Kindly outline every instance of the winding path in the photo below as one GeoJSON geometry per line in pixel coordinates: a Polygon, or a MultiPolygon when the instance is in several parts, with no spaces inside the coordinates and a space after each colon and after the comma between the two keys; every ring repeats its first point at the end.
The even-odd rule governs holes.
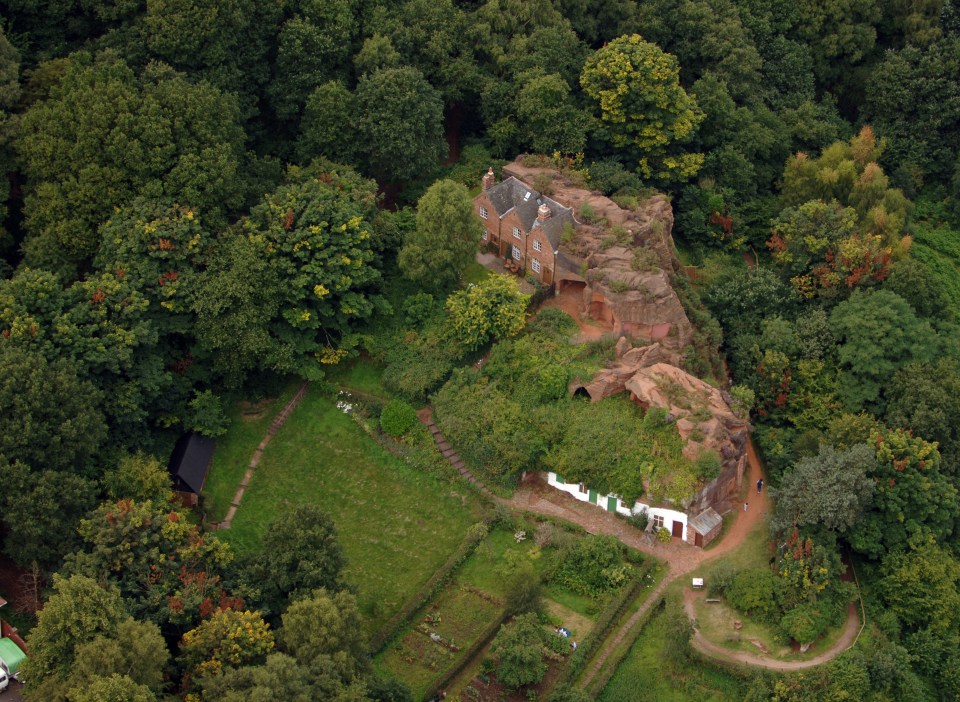
{"type": "MultiPolygon", "coordinates": [[[[612,535],[628,546],[666,561],[668,571],[656,588],[651,592],[636,613],[605,641],[581,680],[581,687],[587,686],[633,626],[660,598],[670,583],[697,568],[738,548],[750,532],[759,525],[772,508],[766,490],[758,494],[752,487],[763,475],[761,465],[752,442],[748,440],[747,451],[749,470],[746,480],[747,510],[739,503],[732,505],[736,515],[732,524],[719,543],[705,550],[674,540],[668,544],[652,543],[643,537],[643,533],[612,514],[546,485],[540,475],[528,476],[510,499],[493,496],[495,501],[515,509],[545,516],[557,517],[577,524],[590,533],[612,535]]],[[[834,658],[852,645],[856,639],[860,623],[855,604],[850,604],[843,634],[833,645],[813,658],[802,661],[779,661],[766,656],[730,651],[708,640],[697,630],[691,640],[692,647],[705,656],[727,662],[783,671],[797,670],[817,666],[834,658]]],[[[474,484],[483,485],[465,467],[433,422],[428,409],[420,413],[420,418],[429,428],[442,452],[465,478],[474,484]]],[[[686,602],[688,617],[695,619],[692,602],[686,602]]]]}

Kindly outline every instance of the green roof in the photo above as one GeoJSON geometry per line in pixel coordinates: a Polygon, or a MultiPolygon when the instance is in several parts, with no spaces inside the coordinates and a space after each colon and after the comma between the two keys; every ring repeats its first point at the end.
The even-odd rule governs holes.
{"type": "Polygon", "coordinates": [[[25,653],[9,638],[0,638],[0,657],[12,676],[18,671],[21,664],[27,657],[25,653]]]}

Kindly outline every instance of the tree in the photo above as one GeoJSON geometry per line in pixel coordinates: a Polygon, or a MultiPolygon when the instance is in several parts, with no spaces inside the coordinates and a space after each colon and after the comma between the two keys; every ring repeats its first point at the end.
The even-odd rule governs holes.
{"type": "Polygon", "coordinates": [[[165,684],[165,669],[170,656],[165,640],[155,624],[128,618],[118,624],[113,635],[102,634],[76,648],[74,665],[65,681],[72,689],[68,696],[72,700],[81,691],[96,685],[98,680],[123,677],[127,686],[141,686],[151,695],[161,693],[165,684]]]}
{"type": "MultiPolygon", "coordinates": [[[[368,318],[383,301],[378,292],[381,276],[375,265],[373,218],[376,212],[375,185],[350,170],[325,161],[315,161],[309,168],[289,167],[286,182],[255,206],[241,228],[275,272],[267,278],[268,290],[280,298],[266,297],[265,308],[277,311],[267,322],[270,338],[255,334],[252,341],[269,343],[267,357],[274,365],[268,369],[277,372],[293,372],[309,379],[322,376],[321,365],[338,363],[347,353],[340,343],[356,322],[368,318]]],[[[222,304],[202,303],[199,309],[213,317],[214,324],[230,322],[220,333],[235,328],[234,312],[222,304]]],[[[255,265],[245,258],[255,252],[242,249],[231,253],[244,255],[229,262],[247,268],[255,265]]],[[[245,309],[248,287],[237,292],[245,309]]]]}
{"type": "Polygon", "coordinates": [[[502,626],[490,649],[491,654],[497,662],[496,669],[498,681],[509,688],[516,689],[524,685],[540,683],[548,667],[543,660],[543,651],[545,632],[535,614],[525,614],[515,618],[511,623],[502,626]]]}
{"type": "Polygon", "coordinates": [[[335,671],[342,682],[348,684],[358,677],[367,653],[363,622],[354,595],[343,591],[332,594],[322,589],[315,591],[310,597],[296,601],[284,613],[280,638],[283,648],[300,663],[307,666],[322,666],[335,671]]]}
{"type": "Polygon", "coordinates": [[[185,633],[180,643],[179,661],[187,671],[187,687],[202,690],[205,676],[216,677],[228,668],[236,668],[262,662],[274,646],[274,635],[258,612],[231,610],[221,610],[192,630],[185,633]]]}
{"type": "Polygon", "coordinates": [[[955,629],[960,609],[960,566],[953,554],[941,547],[930,543],[915,550],[892,552],[883,559],[878,589],[885,604],[891,608],[901,622],[912,629],[930,628],[934,631],[943,633],[955,629]]]}
{"type": "Polygon", "coordinates": [[[548,154],[557,151],[568,155],[582,152],[586,142],[586,134],[589,127],[589,115],[576,106],[570,96],[570,87],[558,73],[540,74],[532,72],[518,79],[522,86],[517,95],[516,106],[521,136],[535,151],[548,154]]]}
{"type": "Polygon", "coordinates": [[[428,176],[448,150],[443,138],[443,108],[440,96],[417,69],[410,67],[384,69],[360,78],[356,91],[357,127],[370,172],[385,181],[411,180],[428,176]]]}
{"type": "Polygon", "coordinates": [[[8,464],[0,455],[0,479],[5,487],[0,503],[3,522],[9,529],[4,541],[4,550],[14,561],[23,566],[38,565],[45,569],[53,568],[77,543],[76,527],[80,520],[95,504],[96,484],[81,475],[65,471],[31,470],[23,463],[8,464]]]}
{"type": "Polygon", "coordinates": [[[106,438],[107,427],[99,408],[102,402],[101,395],[90,382],[81,381],[75,368],[66,361],[49,362],[36,350],[22,347],[34,343],[40,333],[37,320],[28,314],[12,318],[6,315],[14,312],[13,301],[6,294],[14,284],[5,281],[0,284],[0,325],[5,333],[0,338],[0,404],[5,409],[0,415],[0,455],[11,461],[21,461],[34,470],[83,470],[89,468],[106,438]]]}
{"type": "Polygon", "coordinates": [[[854,549],[874,559],[894,550],[919,547],[931,541],[945,543],[953,533],[960,506],[957,502],[957,489],[940,470],[941,460],[935,445],[900,429],[875,431],[871,437],[871,442],[876,448],[876,465],[869,475],[875,482],[873,506],[848,532],[847,540],[854,549]]]}
{"type": "Polygon", "coordinates": [[[640,170],[645,177],[657,176],[662,179],[686,179],[696,174],[703,162],[703,154],[685,153],[677,156],[668,148],[675,143],[683,143],[691,138],[704,116],[695,99],[686,93],[679,83],[679,67],[677,59],[635,34],[616,39],[588,57],[581,75],[581,86],[598,105],[600,122],[610,133],[614,147],[632,147],[638,155],[640,170]]]}
{"type": "Polygon", "coordinates": [[[193,206],[215,218],[239,206],[245,193],[243,139],[235,100],[205,83],[194,84],[162,64],[152,64],[138,77],[115,53],[103,52],[95,57],[86,53],[73,54],[61,80],[51,89],[49,98],[34,104],[22,117],[17,143],[21,165],[30,183],[25,196],[25,216],[31,236],[26,245],[27,256],[34,264],[55,265],[63,271],[93,256],[97,246],[96,228],[119,206],[139,195],[167,196],[185,206],[193,206]],[[65,262],[57,250],[62,247],[66,254],[65,262]]]}
{"type": "Polygon", "coordinates": [[[529,296],[520,292],[515,278],[504,274],[492,274],[465,290],[457,292],[449,297],[446,304],[453,334],[468,348],[476,349],[494,339],[504,339],[519,333],[526,321],[526,312],[529,296]]]}
{"type": "Polygon", "coordinates": [[[416,228],[408,233],[399,255],[399,265],[405,276],[427,287],[444,289],[450,287],[459,282],[467,266],[473,261],[480,242],[482,226],[473,211],[473,203],[468,190],[464,185],[445,179],[434,182],[419,200],[417,207],[416,228]]]}
{"type": "Polygon", "coordinates": [[[794,527],[808,527],[821,526],[832,531],[845,532],[854,526],[872,502],[874,483],[869,476],[875,464],[875,451],[865,444],[859,444],[841,452],[828,445],[821,445],[818,456],[801,458],[791,471],[784,476],[781,486],[775,490],[777,508],[771,524],[771,530],[782,534],[794,527]]]}
{"type": "Polygon", "coordinates": [[[798,21],[796,27],[798,38],[811,46],[815,72],[819,84],[829,88],[837,81],[845,77],[845,72],[865,58],[872,51],[876,38],[876,25],[881,15],[878,0],[802,0],[797,3],[798,21]]]}
{"type": "Polygon", "coordinates": [[[197,526],[190,523],[185,514],[166,504],[156,505],[125,498],[103,503],[77,528],[86,548],[69,555],[64,570],[85,575],[116,586],[134,616],[154,622],[174,631],[192,627],[216,610],[240,607],[244,602],[225,591],[221,575],[234,556],[228,546],[214,537],[201,534],[197,526]]]}
{"type": "Polygon", "coordinates": [[[158,697],[147,687],[137,683],[128,676],[122,676],[116,673],[106,677],[92,678],[84,687],[72,689],[68,696],[69,702],[154,702],[158,697]]]}
{"type": "Polygon", "coordinates": [[[887,404],[883,392],[897,370],[911,363],[929,359],[935,350],[936,337],[928,322],[918,319],[910,306],[899,296],[886,290],[864,291],[856,290],[849,299],[836,306],[830,316],[831,329],[840,343],[838,351],[839,361],[844,372],[841,378],[841,396],[848,411],[857,411],[865,407],[882,411],[887,404]]]}
{"type": "Polygon", "coordinates": [[[38,615],[37,623],[28,636],[30,657],[24,664],[24,676],[28,683],[27,690],[40,689],[45,679],[51,677],[64,680],[74,664],[78,647],[93,640],[100,635],[115,636],[119,624],[127,618],[121,599],[116,590],[102,587],[93,579],[79,575],[73,575],[68,578],[55,574],[53,578],[53,592],[38,615]]]}
{"type": "Polygon", "coordinates": [[[247,578],[251,585],[259,588],[264,606],[275,615],[285,610],[292,599],[304,597],[320,587],[334,593],[342,588],[341,574],[345,561],[333,521],[326,513],[311,505],[301,505],[282,513],[268,527],[262,539],[262,551],[247,561],[247,578]]]}
{"type": "Polygon", "coordinates": [[[359,157],[359,143],[356,131],[355,117],[356,109],[354,96],[342,82],[331,81],[318,86],[307,99],[303,117],[300,122],[300,136],[296,145],[296,151],[301,163],[307,163],[318,157],[350,165],[357,165],[359,157]]]}

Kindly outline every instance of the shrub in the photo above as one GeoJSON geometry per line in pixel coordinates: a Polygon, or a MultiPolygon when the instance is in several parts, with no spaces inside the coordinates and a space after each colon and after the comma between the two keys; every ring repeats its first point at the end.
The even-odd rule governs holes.
{"type": "Polygon", "coordinates": [[[645,247],[641,247],[634,250],[633,257],[631,261],[631,269],[640,272],[650,272],[659,270],[660,266],[659,255],[653,250],[645,247]]]}
{"type": "Polygon", "coordinates": [[[418,422],[415,410],[407,403],[401,400],[395,399],[388,402],[384,407],[381,413],[380,420],[381,429],[387,434],[394,437],[401,437],[411,430],[418,422]]]}
{"type": "Polygon", "coordinates": [[[694,469],[697,477],[706,482],[714,480],[720,473],[722,466],[720,455],[716,451],[710,450],[701,450],[694,462],[694,469]]]}
{"type": "Polygon", "coordinates": [[[560,565],[553,574],[553,578],[574,592],[585,595],[596,596],[620,586],[626,578],[625,567],[623,563],[623,545],[613,537],[590,535],[578,541],[573,547],[558,554],[560,565]]]}
{"type": "Polygon", "coordinates": [[[718,596],[724,594],[732,584],[738,573],[737,569],[731,564],[725,561],[721,561],[707,576],[707,591],[710,596],[718,596]]]}
{"type": "Polygon", "coordinates": [[[434,297],[428,293],[417,293],[406,299],[403,304],[403,311],[408,323],[418,326],[421,325],[435,313],[436,309],[434,297]]]}
{"type": "Polygon", "coordinates": [[[660,527],[657,531],[657,538],[659,542],[664,543],[669,543],[672,536],[670,531],[664,527],[660,527]]]}
{"type": "Polygon", "coordinates": [[[650,518],[648,510],[645,508],[639,512],[627,517],[628,524],[629,523],[636,528],[642,530],[646,530],[650,518]]]}
{"type": "Polygon", "coordinates": [[[595,210],[592,205],[588,203],[584,203],[581,207],[580,212],[580,216],[582,220],[588,223],[592,222],[596,219],[596,214],[595,210]]]}
{"type": "Polygon", "coordinates": [[[607,159],[590,164],[590,184],[597,190],[608,196],[624,188],[635,188],[640,186],[640,182],[636,175],[627,169],[618,161],[611,159],[607,159]]]}
{"type": "Polygon", "coordinates": [[[779,610],[779,584],[775,575],[768,570],[761,569],[744,571],[735,576],[726,593],[729,603],[736,609],[759,621],[766,622],[773,622],[779,610]]]}

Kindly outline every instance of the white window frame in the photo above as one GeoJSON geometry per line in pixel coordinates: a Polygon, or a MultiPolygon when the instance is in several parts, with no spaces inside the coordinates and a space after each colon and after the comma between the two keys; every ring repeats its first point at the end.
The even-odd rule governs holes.
{"type": "Polygon", "coordinates": [[[487,230],[485,228],[482,235],[482,239],[483,241],[487,241],[489,236],[489,234],[487,230]]]}
{"type": "Polygon", "coordinates": [[[514,238],[519,239],[521,239],[521,230],[517,227],[513,227],[512,230],[514,238]]]}
{"type": "Polygon", "coordinates": [[[543,251],[542,250],[542,245],[540,241],[538,240],[534,240],[533,245],[533,247],[534,251],[539,252],[543,251]]]}
{"type": "Polygon", "coordinates": [[[665,528],[665,519],[663,515],[653,515],[652,519],[654,528],[657,529],[661,528],[665,528]]]}
{"type": "Polygon", "coordinates": [[[486,220],[487,218],[488,220],[488,211],[485,207],[481,206],[479,209],[479,213],[481,218],[486,220]]]}
{"type": "Polygon", "coordinates": [[[531,266],[532,270],[536,273],[541,273],[541,264],[539,260],[534,257],[531,261],[531,266]]]}
{"type": "Polygon", "coordinates": [[[520,248],[515,245],[512,245],[512,258],[517,261],[521,260],[522,256],[522,252],[521,252],[520,248]]]}

